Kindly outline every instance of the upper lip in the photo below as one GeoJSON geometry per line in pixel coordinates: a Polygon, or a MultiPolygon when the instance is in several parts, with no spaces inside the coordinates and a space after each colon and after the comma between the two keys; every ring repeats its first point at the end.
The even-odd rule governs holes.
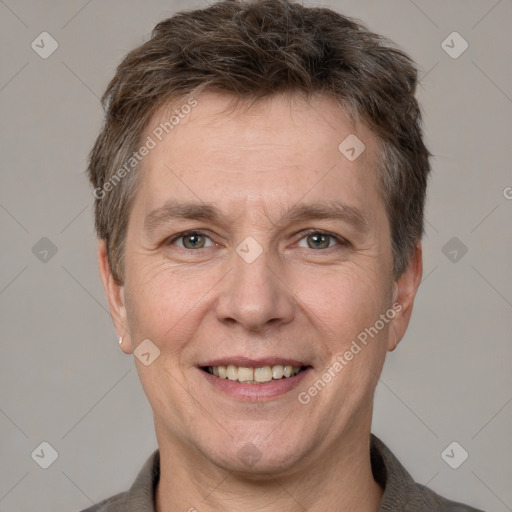
{"type": "Polygon", "coordinates": [[[210,366],[215,367],[232,365],[242,367],[257,368],[267,366],[281,365],[285,366],[287,365],[297,367],[308,366],[304,362],[294,359],[279,357],[269,357],[254,359],[241,356],[235,356],[231,357],[227,357],[209,360],[199,365],[201,367],[210,366]]]}

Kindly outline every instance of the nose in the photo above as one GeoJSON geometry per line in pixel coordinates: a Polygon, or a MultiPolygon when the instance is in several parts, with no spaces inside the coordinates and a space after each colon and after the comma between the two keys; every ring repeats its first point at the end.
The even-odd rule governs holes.
{"type": "Polygon", "coordinates": [[[295,303],[291,283],[287,283],[283,270],[275,261],[273,265],[266,250],[256,260],[249,263],[237,254],[233,254],[233,266],[223,282],[222,288],[217,301],[216,312],[218,320],[226,324],[237,324],[249,331],[263,331],[271,325],[277,326],[291,322],[295,313],[295,303]]]}

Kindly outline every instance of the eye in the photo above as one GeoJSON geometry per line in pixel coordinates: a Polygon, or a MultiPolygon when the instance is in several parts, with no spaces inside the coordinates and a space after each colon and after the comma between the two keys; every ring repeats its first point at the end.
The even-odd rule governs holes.
{"type": "Polygon", "coordinates": [[[327,249],[334,245],[347,245],[348,243],[341,238],[335,235],[328,233],[320,231],[310,231],[304,235],[299,243],[299,246],[317,250],[320,249],[327,249]],[[307,245],[305,246],[300,242],[305,241],[307,245]]]}
{"type": "Polygon", "coordinates": [[[188,232],[182,233],[169,240],[168,243],[176,245],[181,248],[193,250],[196,249],[200,249],[213,246],[214,244],[208,236],[201,232],[197,231],[192,231],[188,232]],[[209,240],[210,244],[207,245],[209,240]]]}

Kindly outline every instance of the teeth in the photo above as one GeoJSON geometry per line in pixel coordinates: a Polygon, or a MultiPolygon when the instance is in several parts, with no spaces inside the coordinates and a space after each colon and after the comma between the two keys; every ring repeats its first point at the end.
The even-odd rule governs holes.
{"type": "Polygon", "coordinates": [[[274,379],[278,379],[282,378],[284,374],[283,367],[282,365],[276,365],[272,367],[272,375],[274,379]]]}
{"type": "Polygon", "coordinates": [[[282,378],[287,378],[296,375],[300,372],[301,367],[294,367],[290,365],[281,365],[267,366],[255,368],[243,367],[239,367],[232,365],[224,366],[208,367],[208,372],[223,379],[227,378],[232,381],[237,381],[247,383],[262,383],[269,382],[273,380],[278,380],[282,378]]]}
{"type": "Polygon", "coordinates": [[[271,381],[273,377],[272,373],[272,369],[269,365],[264,367],[254,369],[254,381],[262,383],[271,381]]]}
{"type": "Polygon", "coordinates": [[[233,381],[238,379],[238,368],[233,365],[228,365],[227,368],[227,377],[228,379],[233,381]]]}
{"type": "Polygon", "coordinates": [[[253,381],[254,379],[254,370],[251,368],[243,367],[239,367],[238,370],[238,380],[241,382],[253,381]]]}

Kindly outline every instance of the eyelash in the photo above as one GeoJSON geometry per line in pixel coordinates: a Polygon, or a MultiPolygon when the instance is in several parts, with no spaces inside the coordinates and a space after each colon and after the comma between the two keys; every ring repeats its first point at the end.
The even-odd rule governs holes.
{"type": "MultiPolygon", "coordinates": [[[[300,236],[299,241],[309,236],[314,234],[326,236],[333,238],[339,246],[351,246],[350,242],[343,238],[339,236],[326,231],[311,229],[299,233],[300,236]]],[[[171,245],[178,240],[187,236],[194,235],[200,235],[204,236],[208,238],[213,242],[209,236],[204,232],[200,230],[190,230],[178,234],[170,238],[166,241],[166,245],[171,245]]],[[[189,251],[196,251],[206,248],[194,249],[183,248],[182,249],[189,251]]],[[[336,246],[330,246],[325,249],[319,249],[319,251],[325,251],[333,248],[336,246]]],[[[207,250],[210,247],[206,247],[207,250]]]]}

